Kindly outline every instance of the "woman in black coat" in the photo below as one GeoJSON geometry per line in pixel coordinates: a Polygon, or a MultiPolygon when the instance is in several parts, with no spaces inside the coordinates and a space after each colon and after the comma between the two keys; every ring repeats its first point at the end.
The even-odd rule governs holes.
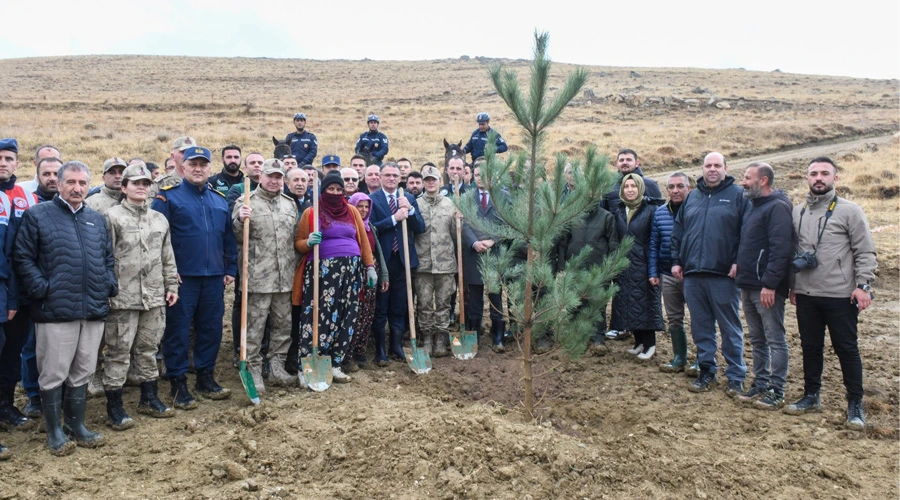
{"type": "Polygon", "coordinates": [[[634,336],[634,348],[627,351],[642,360],[650,360],[655,352],[655,331],[664,329],[661,305],[660,287],[651,283],[648,261],[651,227],[655,207],[663,201],[644,197],[644,182],[640,175],[628,174],[623,179],[620,189],[619,209],[615,211],[616,229],[621,239],[630,235],[633,239],[633,244],[629,253],[629,267],[616,280],[619,289],[612,302],[611,328],[620,331],[632,331],[634,336]]]}

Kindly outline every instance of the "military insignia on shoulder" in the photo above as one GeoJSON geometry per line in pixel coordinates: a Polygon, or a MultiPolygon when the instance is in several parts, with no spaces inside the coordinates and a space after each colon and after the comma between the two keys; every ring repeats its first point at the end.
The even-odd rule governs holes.
{"type": "MultiPolygon", "coordinates": [[[[164,202],[167,202],[167,198],[161,194],[157,194],[156,199],[160,200],[164,202]]],[[[163,188],[166,189],[168,188],[163,188]]]]}
{"type": "Polygon", "coordinates": [[[160,188],[160,189],[164,191],[171,189],[177,186],[175,185],[167,185],[160,188]]]}
{"type": "Polygon", "coordinates": [[[224,198],[227,198],[225,194],[222,193],[217,190],[213,189],[212,191],[224,198]]]}

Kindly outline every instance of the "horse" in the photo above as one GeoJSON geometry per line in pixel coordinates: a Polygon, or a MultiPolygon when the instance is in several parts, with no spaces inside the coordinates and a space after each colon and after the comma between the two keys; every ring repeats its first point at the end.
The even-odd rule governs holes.
{"type": "Polygon", "coordinates": [[[445,184],[448,184],[450,181],[446,171],[448,163],[451,158],[461,158],[465,164],[465,153],[462,146],[462,141],[460,141],[456,144],[450,144],[445,138],[443,141],[445,152],[444,162],[443,164],[444,170],[443,179],[445,184]]]}
{"type": "Polygon", "coordinates": [[[371,146],[370,144],[365,144],[367,145],[361,147],[355,154],[363,157],[367,167],[373,164],[370,150],[371,146]]]}
{"type": "Polygon", "coordinates": [[[284,156],[292,153],[291,146],[283,140],[279,140],[273,136],[272,139],[275,146],[273,153],[273,157],[279,159],[283,159],[284,156]]]}

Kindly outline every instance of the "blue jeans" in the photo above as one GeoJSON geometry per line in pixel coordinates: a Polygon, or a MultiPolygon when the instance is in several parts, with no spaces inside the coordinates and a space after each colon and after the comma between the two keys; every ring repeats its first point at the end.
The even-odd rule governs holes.
{"type": "Polygon", "coordinates": [[[179,288],[179,299],[174,306],[166,308],[166,327],[162,343],[166,371],[165,377],[169,379],[186,374],[189,365],[190,327],[194,323],[196,335],[194,345],[194,365],[197,371],[206,371],[214,369],[222,337],[224,309],[224,287],[223,276],[198,277],[182,276],[182,282],[179,288]]]}
{"type": "Polygon", "coordinates": [[[742,289],[741,294],[742,307],[748,328],[748,336],[753,352],[753,372],[754,378],[753,385],[762,389],[772,388],[783,395],[788,368],[789,358],[784,325],[785,297],[776,294],[774,305],[769,308],[763,307],[760,301],[760,290],[742,289]]]}
{"type": "Polygon", "coordinates": [[[716,373],[718,369],[716,358],[717,345],[716,332],[717,323],[722,339],[722,352],[727,364],[725,374],[728,380],[742,382],[746,375],[746,367],[743,360],[743,332],[738,309],[740,299],[739,290],[734,280],[724,276],[704,275],[700,276],[689,275],[684,278],[684,293],[691,317],[691,334],[697,349],[699,366],[702,371],[716,373]]]}

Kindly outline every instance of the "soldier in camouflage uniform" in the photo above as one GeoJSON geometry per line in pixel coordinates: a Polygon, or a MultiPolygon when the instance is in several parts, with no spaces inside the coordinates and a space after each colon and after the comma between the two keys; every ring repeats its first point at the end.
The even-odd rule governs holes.
{"type": "Polygon", "coordinates": [[[184,151],[190,147],[197,146],[197,142],[191,137],[184,136],[177,139],[174,143],[170,157],[174,162],[175,167],[173,171],[160,176],[152,183],[149,199],[153,199],[159,191],[166,187],[175,186],[181,183],[184,176],[182,166],[184,155],[184,151]]]}
{"type": "Polygon", "coordinates": [[[425,190],[423,196],[418,199],[422,217],[425,222],[425,232],[415,236],[415,245],[419,261],[414,282],[418,301],[417,317],[421,327],[423,339],[423,347],[429,355],[434,343],[434,357],[443,357],[448,355],[449,331],[448,327],[450,311],[453,305],[453,296],[456,290],[456,277],[457,267],[455,241],[457,218],[457,211],[453,202],[440,193],[440,173],[435,166],[426,166],[422,171],[425,190]]]}
{"type": "Polygon", "coordinates": [[[122,158],[114,157],[105,161],[103,167],[103,173],[102,177],[104,184],[92,193],[89,193],[85,201],[88,206],[104,215],[112,207],[118,205],[121,199],[121,189],[124,170],[129,165],[122,158]]]}
{"type": "Polygon", "coordinates": [[[251,374],[258,391],[265,392],[262,375],[263,359],[260,351],[268,315],[271,321],[271,338],[270,342],[271,366],[270,382],[286,386],[295,384],[298,380],[285,370],[285,362],[291,339],[291,295],[294,273],[297,266],[297,255],[293,247],[298,216],[295,202],[283,192],[284,171],[282,162],[277,159],[269,159],[264,162],[257,188],[249,193],[250,207],[244,207],[244,194],[237,199],[232,213],[233,231],[240,248],[243,240],[243,221],[249,217],[248,267],[247,286],[248,297],[247,354],[251,374]]]}
{"type": "Polygon", "coordinates": [[[143,165],[132,165],[125,169],[122,189],[127,198],[107,211],[106,218],[116,263],[115,270],[119,285],[119,295],[110,299],[110,311],[106,319],[104,334],[107,352],[103,376],[110,426],[115,430],[123,430],[133,426],[133,421],[122,408],[122,394],[132,351],[135,371],[142,391],[137,411],[158,418],[174,416],[174,411],[158,400],[158,370],[155,356],[165,328],[165,305],[173,305],[178,299],[178,280],[168,221],[162,214],[150,209],[146,202],[151,186],[151,172],[143,165]]]}

